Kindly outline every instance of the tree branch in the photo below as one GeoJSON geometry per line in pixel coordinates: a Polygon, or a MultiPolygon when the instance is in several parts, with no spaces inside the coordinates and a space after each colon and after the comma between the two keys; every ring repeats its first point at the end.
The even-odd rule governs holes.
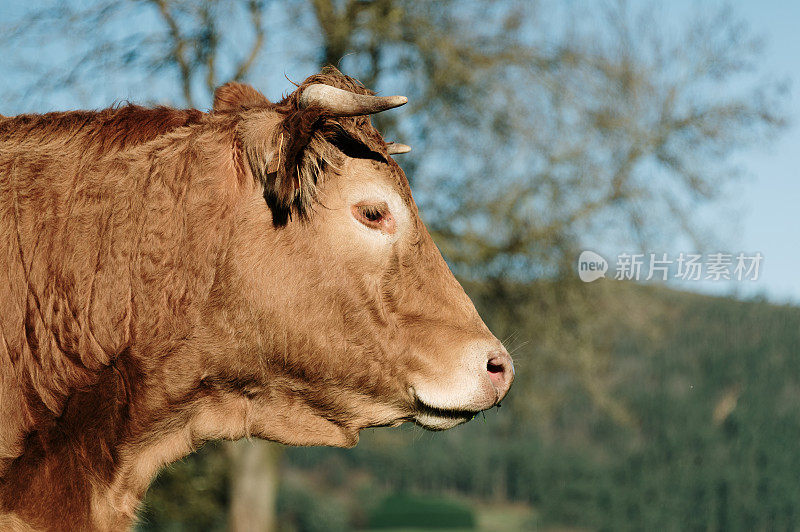
{"type": "Polygon", "coordinates": [[[197,59],[205,59],[206,67],[206,85],[208,90],[212,95],[217,86],[216,62],[219,40],[219,36],[212,11],[212,4],[205,3],[200,9],[201,19],[204,27],[203,32],[203,46],[201,50],[204,56],[197,59]]]}
{"type": "Polygon", "coordinates": [[[172,50],[170,54],[178,66],[180,71],[183,94],[187,105],[193,108],[194,104],[191,87],[191,67],[185,56],[185,51],[187,47],[187,41],[182,35],[178,24],[176,20],[169,9],[168,0],[150,0],[158,9],[161,16],[168,27],[170,37],[172,41],[172,50]]]}
{"type": "Polygon", "coordinates": [[[241,80],[249,71],[258,55],[264,43],[265,35],[263,24],[263,1],[259,0],[250,0],[248,3],[248,9],[255,36],[253,44],[247,57],[237,66],[233,79],[237,81],[241,80]]]}

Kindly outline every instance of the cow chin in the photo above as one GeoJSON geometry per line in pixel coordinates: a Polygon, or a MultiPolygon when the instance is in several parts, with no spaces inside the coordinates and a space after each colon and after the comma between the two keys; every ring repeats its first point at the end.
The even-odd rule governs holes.
{"type": "Polygon", "coordinates": [[[436,431],[449,429],[471,420],[478,413],[494,405],[497,397],[493,390],[485,395],[486,401],[471,401],[460,403],[467,406],[449,406],[454,403],[447,404],[443,407],[437,407],[421,398],[425,396],[412,388],[413,392],[416,398],[415,413],[412,421],[424,428],[436,431]]]}
{"type": "Polygon", "coordinates": [[[498,398],[497,392],[485,378],[473,383],[468,381],[458,385],[444,386],[431,383],[419,384],[410,388],[416,403],[414,408],[415,414],[413,419],[415,423],[427,429],[436,431],[449,429],[472,419],[478,413],[495,405],[498,398]]]}
{"type": "Polygon", "coordinates": [[[414,422],[418,425],[428,430],[435,431],[447,430],[461,424],[469,421],[475,417],[476,413],[467,411],[449,411],[433,409],[427,409],[417,413],[414,418],[414,422]]]}

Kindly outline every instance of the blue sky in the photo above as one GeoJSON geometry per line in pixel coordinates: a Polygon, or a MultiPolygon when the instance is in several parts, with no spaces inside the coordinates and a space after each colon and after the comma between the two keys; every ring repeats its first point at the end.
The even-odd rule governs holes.
{"type": "Polygon", "coordinates": [[[763,0],[735,3],[736,11],[749,23],[754,31],[766,38],[766,50],[764,56],[764,69],[781,78],[788,78],[791,82],[787,108],[790,125],[771,146],[742,154],[740,158],[749,175],[741,184],[737,201],[741,206],[742,215],[729,242],[738,249],[761,252],[765,256],[762,280],[749,290],[762,292],[773,300],[800,303],[800,214],[800,172],[798,158],[800,147],[800,94],[797,89],[800,78],[800,2],[785,0],[763,0]]]}

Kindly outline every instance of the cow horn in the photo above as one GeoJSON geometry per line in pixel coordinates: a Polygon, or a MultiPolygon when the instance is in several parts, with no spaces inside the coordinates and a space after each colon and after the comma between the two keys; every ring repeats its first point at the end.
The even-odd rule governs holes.
{"type": "Polygon", "coordinates": [[[389,96],[383,97],[379,96],[358,94],[324,84],[312,84],[303,89],[300,98],[300,106],[304,108],[315,105],[328,109],[334,116],[355,116],[373,114],[403,105],[409,100],[403,96],[389,96]]]}
{"type": "Polygon", "coordinates": [[[387,151],[389,155],[409,153],[411,151],[411,147],[407,145],[399,143],[393,142],[389,142],[387,145],[387,151]]]}

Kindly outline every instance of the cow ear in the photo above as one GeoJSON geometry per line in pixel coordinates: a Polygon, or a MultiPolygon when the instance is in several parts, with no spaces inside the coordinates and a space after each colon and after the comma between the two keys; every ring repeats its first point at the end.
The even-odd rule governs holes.
{"type": "Polygon", "coordinates": [[[320,127],[327,117],[325,111],[319,108],[292,110],[284,115],[277,115],[276,120],[270,119],[271,113],[264,113],[265,116],[249,117],[241,125],[241,136],[244,154],[252,174],[264,187],[264,196],[273,213],[273,220],[276,225],[283,225],[295,214],[302,218],[307,218],[317,194],[317,186],[322,180],[325,169],[334,163],[335,153],[332,147],[324,140],[320,127]]]}
{"type": "Polygon", "coordinates": [[[214,96],[213,112],[227,112],[256,107],[263,107],[271,105],[268,99],[260,92],[249,85],[235,82],[230,82],[216,89],[214,96]]]}

